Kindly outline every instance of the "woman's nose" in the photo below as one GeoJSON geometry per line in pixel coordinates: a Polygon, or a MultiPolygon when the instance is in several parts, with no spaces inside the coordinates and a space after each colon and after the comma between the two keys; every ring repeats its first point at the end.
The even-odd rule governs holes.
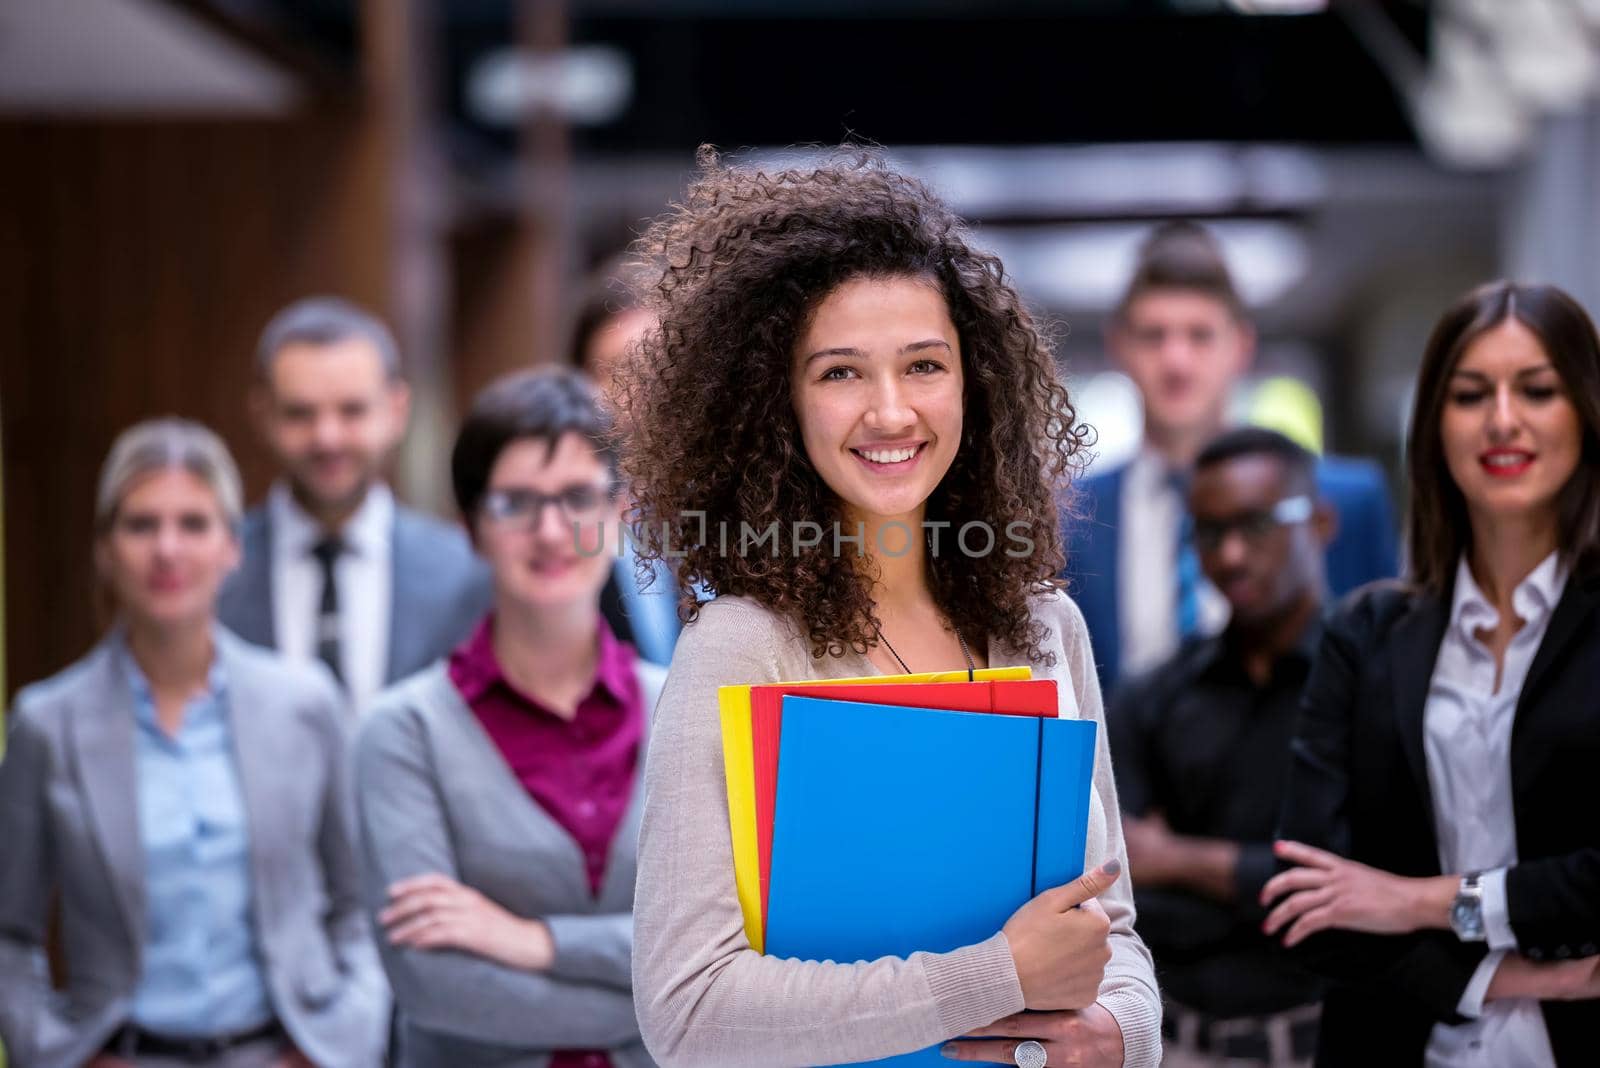
{"type": "Polygon", "coordinates": [[[563,511],[556,501],[550,500],[542,503],[533,523],[533,531],[538,540],[548,543],[552,543],[572,537],[572,528],[563,511]]]}
{"type": "Polygon", "coordinates": [[[915,413],[906,405],[902,390],[897,380],[891,380],[880,384],[875,390],[871,406],[867,414],[868,424],[878,431],[893,430],[903,428],[915,422],[915,413]]]}
{"type": "Polygon", "coordinates": [[[1520,419],[1510,385],[1502,382],[1495,390],[1493,405],[1489,414],[1491,436],[1498,441],[1504,441],[1514,436],[1520,425],[1520,419]]]}
{"type": "Polygon", "coordinates": [[[157,528],[154,540],[154,548],[159,557],[169,559],[178,553],[181,543],[182,537],[180,529],[176,523],[163,522],[157,528]]]}

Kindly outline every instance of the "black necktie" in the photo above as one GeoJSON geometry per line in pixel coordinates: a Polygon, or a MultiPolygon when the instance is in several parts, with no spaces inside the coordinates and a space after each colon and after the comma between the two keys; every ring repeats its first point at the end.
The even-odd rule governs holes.
{"type": "Polygon", "coordinates": [[[317,657],[332,671],[335,678],[343,684],[341,661],[339,614],[339,601],[335,570],[336,560],[346,550],[343,543],[338,537],[327,537],[317,543],[311,551],[321,566],[323,582],[315,628],[317,657]]]}

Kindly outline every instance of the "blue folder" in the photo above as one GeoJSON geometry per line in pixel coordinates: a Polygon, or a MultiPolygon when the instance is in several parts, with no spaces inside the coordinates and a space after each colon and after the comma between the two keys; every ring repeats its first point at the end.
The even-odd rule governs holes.
{"type": "MultiPolygon", "coordinates": [[[[786,696],[774,817],[766,953],[779,957],[847,963],[924,951],[944,952],[987,939],[1031,896],[1082,874],[1096,727],[1091,721],[957,712],[786,696]]],[[[899,1068],[951,1064],[933,1048],[869,1063],[899,1068]]]]}

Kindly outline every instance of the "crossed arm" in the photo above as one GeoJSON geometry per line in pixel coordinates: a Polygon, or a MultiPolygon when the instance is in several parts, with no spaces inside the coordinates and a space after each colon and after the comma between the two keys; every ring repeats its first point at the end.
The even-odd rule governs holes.
{"type": "Polygon", "coordinates": [[[405,716],[385,714],[384,721],[367,724],[357,748],[358,799],[363,835],[366,902],[382,927],[378,946],[398,1002],[415,1025],[438,1033],[522,1048],[611,1048],[639,1040],[629,981],[631,915],[520,918],[459,880],[446,819],[416,725],[405,716]]]}
{"type": "MultiPolygon", "coordinates": [[[[1330,624],[1302,702],[1282,820],[1286,840],[1276,843],[1276,855],[1291,865],[1263,885],[1259,903],[1269,910],[1263,929],[1270,935],[1279,935],[1312,967],[1335,978],[1368,976],[1419,996],[1442,1020],[1453,1022],[1481,1010],[1482,1003],[1503,998],[1583,999],[1600,997],[1600,955],[1542,963],[1525,956],[1514,934],[1497,944],[1463,943],[1450,931],[1449,912],[1461,875],[1403,877],[1340,856],[1340,845],[1349,841],[1348,797],[1350,792],[1352,719],[1362,654],[1355,638],[1330,624]]],[[[1590,849],[1574,855],[1515,866],[1506,875],[1510,900],[1560,901],[1572,898],[1584,903],[1564,916],[1569,928],[1592,932],[1594,894],[1600,893],[1590,849]]]]}

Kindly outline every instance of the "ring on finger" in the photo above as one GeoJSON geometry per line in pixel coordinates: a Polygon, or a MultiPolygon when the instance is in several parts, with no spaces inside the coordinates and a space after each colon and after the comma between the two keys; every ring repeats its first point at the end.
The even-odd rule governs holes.
{"type": "Polygon", "coordinates": [[[1045,1068],[1048,1059],[1046,1050],[1042,1044],[1036,1040],[1030,1039],[1018,1043],[1013,1050],[1013,1059],[1018,1068],[1045,1068]]]}

